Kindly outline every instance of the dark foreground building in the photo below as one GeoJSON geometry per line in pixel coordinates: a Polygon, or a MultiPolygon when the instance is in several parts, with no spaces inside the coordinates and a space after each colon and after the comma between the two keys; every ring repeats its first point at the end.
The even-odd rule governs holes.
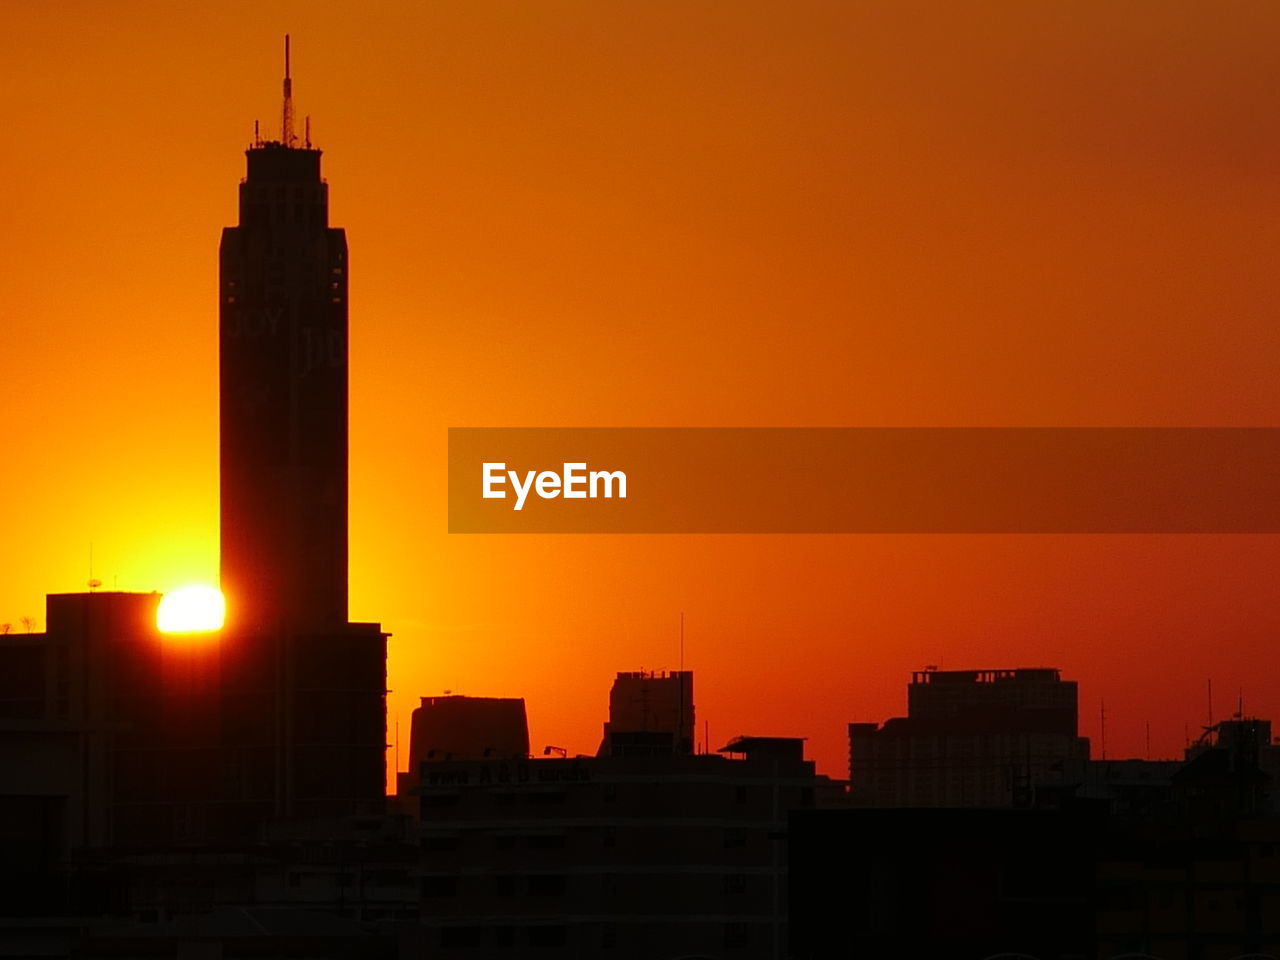
{"type": "Polygon", "coordinates": [[[803,740],[780,738],[738,738],[719,755],[658,754],[470,762],[423,762],[421,773],[421,922],[418,955],[451,958],[482,956],[635,958],[690,957],[780,960],[787,955],[786,816],[793,809],[813,806],[816,780],[812,763],[803,758],[803,740]]]}
{"type": "Polygon", "coordinates": [[[1094,957],[1093,871],[1098,821],[1090,814],[1027,810],[927,809],[855,809],[795,812],[790,818],[791,954],[797,960],[825,960],[830,957],[944,957],[948,960],[979,960],[994,956],[1034,957],[1040,960],[1081,960],[1094,957]]]}
{"type": "Polygon", "coordinates": [[[1061,685],[1053,670],[917,673],[908,717],[859,731],[853,743],[854,770],[882,774],[882,782],[853,782],[847,808],[797,812],[790,820],[791,949],[796,960],[837,956],[933,956],[967,960],[990,958],[1146,960],[1257,960],[1280,955],[1280,825],[1276,771],[1280,754],[1266,720],[1239,716],[1210,728],[1182,761],[1116,760],[1094,762],[1070,753],[1048,763],[1052,746],[1070,748],[1075,728],[1075,688],[1061,685]]]}
{"type": "Polygon", "coordinates": [[[813,807],[816,789],[826,782],[804,756],[803,739],[741,736],[714,755],[692,752],[693,673],[623,672],[614,679],[602,748],[597,756],[515,756],[495,751],[479,757],[474,736],[477,716],[499,717],[498,706],[516,701],[435,702],[431,743],[472,744],[470,755],[439,750],[420,754],[415,789],[421,833],[421,921],[408,943],[411,955],[437,957],[755,958],[777,960],[786,956],[786,816],[792,809],[813,807]]]}

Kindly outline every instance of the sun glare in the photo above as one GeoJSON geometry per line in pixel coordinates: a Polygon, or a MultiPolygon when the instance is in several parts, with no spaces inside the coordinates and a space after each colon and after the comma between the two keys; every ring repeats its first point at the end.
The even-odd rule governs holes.
{"type": "Polygon", "coordinates": [[[157,610],[157,627],[163,633],[192,633],[216,631],[223,626],[225,611],[225,602],[221,591],[214,587],[203,585],[193,585],[179,588],[163,596],[157,610]]]}

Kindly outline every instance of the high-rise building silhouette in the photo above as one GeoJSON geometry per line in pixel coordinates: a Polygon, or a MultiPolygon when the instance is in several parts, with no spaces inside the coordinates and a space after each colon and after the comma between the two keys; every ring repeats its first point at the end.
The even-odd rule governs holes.
{"type": "Polygon", "coordinates": [[[348,375],[347,247],[344,231],[328,224],[328,188],[320,173],[321,150],[311,148],[309,133],[300,144],[292,129],[292,103],[286,40],[286,76],[280,141],[255,140],[247,151],[247,173],[239,188],[239,224],[223,230],[220,252],[220,307],[221,579],[231,627],[323,629],[347,623],[348,375]]]}
{"type": "Polygon", "coordinates": [[[347,622],[347,545],[348,378],[347,247],[343,230],[328,226],[327,185],[320,176],[320,150],[294,133],[288,37],[280,140],[255,139],[246,152],[247,174],[239,188],[239,225],[223,230],[220,250],[221,574],[228,612],[221,659],[226,781],[241,809],[229,832],[240,832],[265,818],[338,815],[380,804],[385,794],[386,637],[378,624],[347,622]]]}

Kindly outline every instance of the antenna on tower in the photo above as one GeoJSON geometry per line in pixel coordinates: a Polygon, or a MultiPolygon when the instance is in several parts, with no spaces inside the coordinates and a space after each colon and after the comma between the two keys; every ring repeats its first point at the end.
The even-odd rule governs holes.
{"type": "Polygon", "coordinates": [[[295,139],[293,131],[293,112],[290,67],[290,36],[285,34],[285,73],[283,84],[282,130],[281,139],[283,146],[291,147],[295,139]]]}
{"type": "Polygon", "coordinates": [[[94,551],[93,542],[90,540],[89,549],[89,574],[88,587],[90,592],[101,586],[101,581],[94,576],[94,551]]]}
{"type": "Polygon", "coordinates": [[[1100,705],[1101,751],[1103,760],[1106,760],[1106,720],[1105,699],[1102,699],[1100,705]]]}
{"type": "Polygon", "coordinates": [[[304,121],[304,145],[307,150],[311,149],[310,124],[310,118],[308,114],[304,121]]]}

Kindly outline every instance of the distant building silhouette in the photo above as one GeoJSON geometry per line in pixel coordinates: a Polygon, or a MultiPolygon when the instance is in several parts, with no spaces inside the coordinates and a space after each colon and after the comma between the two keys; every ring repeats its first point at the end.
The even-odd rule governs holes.
{"type": "Polygon", "coordinates": [[[207,819],[210,805],[219,800],[217,685],[211,673],[217,659],[206,644],[166,644],[155,627],[159,594],[104,592],[47,596],[46,633],[0,636],[0,817],[17,837],[41,844],[39,861],[50,869],[83,850],[189,840],[207,819]]]}
{"type": "MultiPolygon", "coordinates": [[[[788,810],[812,806],[818,778],[798,738],[745,737],[723,748],[725,756],[671,752],[635,752],[619,751],[596,757],[535,757],[529,760],[425,761],[419,766],[422,842],[420,954],[441,957],[492,956],[784,958],[786,931],[786,855],[784,827],[788,810]]],[[[691,689],[691,673],[659,684],[657,690],[691,689]]]]}
{"type": "Polygon", "coordinates": [[[421,705],[412,712],[408,772],[397,774],[397,795],[409,794],[418,786],[422,763],[458,760],[515,759],[523,760],[529,757],[529,738],[525,703],[522,698],[494,698],[447,695],[421,698],[421,705]]]}
{"type": "Polygon", "coordinates": [[[1044,779],[1060,779],[1065,765],[1089,759],[1089,740],[1078,736],[1076,683],[1062,680],[1058,670],[1044,667],[1000,670],[942,671],[932,669],[914,672],[908,691],[908,715],[883,723],[849,723],[851,795],[856,803],[875,806],[935,806],[994,807],[1031,804],[1033,785],[1044,779]]]}
{"type": "Polygon", "coordinates": [[[694,742],[693,676],[691,671],[647,672],[618,672],[610,692],[609,719],[604,726],[603,738],[598,752],[599,756],[692,754],[694,742]]]}
{"type": "Polygon", "coordinates": [[[1103,955],[1141,952],[1170,957],[1250,957],[1280,954],[1280,820],[1277,816],[1276,762],[1280,749],[1272,744],[1270,720],[1238,716],[1207,728],[1201,740],[1187,750],[1185,762],[1172,772],[1161,804],[1152,803],[1137,815],[1113,802],[1106,843],[1099,858],[1096,892],[1099,952],[1103,955]]]}
{"type": "Polygon", "coordinates": [[[1186,762],[1171,778],[1184,809],[1180,812],[1185,817],[1202,820],[1231,821],[1244,817],[1280,814],[1280,747],[1273,741],[1271,720],[1237,715],[1205,729],[1203,737],[1185,751],[1186,762]]]}

